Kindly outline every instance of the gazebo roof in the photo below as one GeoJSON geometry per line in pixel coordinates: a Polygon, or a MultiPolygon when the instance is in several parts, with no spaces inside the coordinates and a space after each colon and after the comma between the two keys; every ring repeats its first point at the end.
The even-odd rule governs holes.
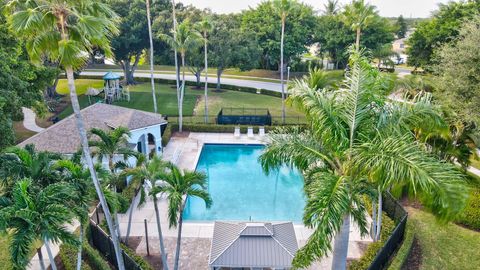
{"type": "Polygon", "coordinates": [[[240,268],[245,267],[262,268],[266,267],[281,268],[292,268],[291,263],[295,254],[298,250],[298,246],[293,225],[291,222],[279,223],[238,223],[222,222],[216,221],[214,227],[214,231],[209,262],[210,267],[223,267],[240,268]]]}
{"type": "Polygon", "coordinates": [[[121,76],[117,74],[110,71],[104,75],[103,78],[105,80],[117,80],[121,78],[121,76]]]}

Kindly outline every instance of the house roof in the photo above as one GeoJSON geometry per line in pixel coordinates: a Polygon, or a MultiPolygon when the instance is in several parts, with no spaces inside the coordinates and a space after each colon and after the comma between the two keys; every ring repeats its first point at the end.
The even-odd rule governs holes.
{"type": "MultiPolygon", "coordinates": [[[[105,130],[117,128],[121,126],[133,130],[166,123],[162,116],[153,113],[132,109],[111,105],[101,103],[97,103],[81,110],[85,126],[87,131],[93,128],[99,128],[105,130]]],[[[77,130],[75,117],[72,115],[33,136],[18,145],[22,147],[28,144],[34,144],[37,150],[42,151],[47,151],[64,154],[68,154],[75,153],[80,147],[80,137],[77,130]]]]}
{"type": "Polygon", "coordinates": [[[293,225],[291,222],[281,223],[237,223],[221,222],[217,221],[215,224],[209,263],[210,266],[222,267],[257,267],[290,268],[294,256],[298,249],[298,246],[293,225]]]}
{"type": "Polygon", "coordinates": [[[103,78],[105,80],[115,80],[120,79],[121,76],[117,74],[110,71],[104,75],[103,78]]]}

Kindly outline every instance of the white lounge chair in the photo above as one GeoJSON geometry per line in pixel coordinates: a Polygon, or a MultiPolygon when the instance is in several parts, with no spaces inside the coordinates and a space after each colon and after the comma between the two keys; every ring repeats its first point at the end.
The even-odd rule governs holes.
{"type": "Polygon", "coordinates": [[[259,131],[258,134],[260,137],[264,137],[265,135],[265,127],[261,126],[263,127],[259,127],[259,131]]]}
{"type": "Polygon", "coordinates": [[[236,126],[234,132],[234,137],[236,138],[240,138],[241,134],[240,127],[238,126],[236,126]]]}
{"type": "Polygon", "coordinates": [[[253,127],[248,127],[247,133],[247,137],[251,139],[252,139],[254,138],[253,127]]]}

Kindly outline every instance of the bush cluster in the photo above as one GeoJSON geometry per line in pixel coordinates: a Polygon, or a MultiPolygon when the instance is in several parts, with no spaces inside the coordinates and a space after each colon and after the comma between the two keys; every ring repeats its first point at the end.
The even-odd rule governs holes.
{"type": "Polygon", "coordinates": [[[131,249],[125,245],[123,244],[121,244],[121,246],[123,250],[131,259],[137,263],[137,265],[141,267],[141,269],[146,270],[154,270],[154,269],[143,257],[138,255],[131,249]]]}
{"type": "Polygon", "coordinates": [[[460,224],[476,230],[480,230],[480,188],[474,188],[470,194],[469,201],[468,199],[467,205],[461,215],[457,218],[456,222],[460,224]]]}
{"type": "MultiPolygon", "coordinates": [[[[62,246],[61,244],[59,255],[62,262],[65,270],[76,270],[77,260],[77,251],[78,251],[77,247],[65,244],[63,244],[62,246]]],[[[83,258],[81,269],[84,270],[92,270],[92,269],[89,264],[85,263],[85,261],[83,258]]]]}
{"type": "Polygon", "coordinates": [[[395,228],[395,222],[390,218],[388,216],[384,211],[382,217],[382,221],[381,236],[379,241],[369,244],[365,252],[362,257],[358,260],[352,261],[349,266],[349,270],[361,270],[368,269],[371,264],[375,258],[379,250],[383,247],[395,228]]]}
{"type": "Polygon", "coordinates": [[[167,126],[162,136],[162,146],[165,147],[168,143],[169,142],[172,135],[172,128],[170,124],[167,124],[167,126]]]}

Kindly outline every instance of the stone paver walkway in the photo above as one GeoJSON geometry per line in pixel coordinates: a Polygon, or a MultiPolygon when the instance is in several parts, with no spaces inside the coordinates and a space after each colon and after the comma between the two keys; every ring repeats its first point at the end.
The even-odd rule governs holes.
{"type": "Polygon", "coordinates": [[[26,129],[36,132],[40,132],[44,130],[44,128],[40,127],[36,124],[36,115],[34,111],[28,108],[22,107],[22,111],[24,116],[23,125],[26,129]]]}

